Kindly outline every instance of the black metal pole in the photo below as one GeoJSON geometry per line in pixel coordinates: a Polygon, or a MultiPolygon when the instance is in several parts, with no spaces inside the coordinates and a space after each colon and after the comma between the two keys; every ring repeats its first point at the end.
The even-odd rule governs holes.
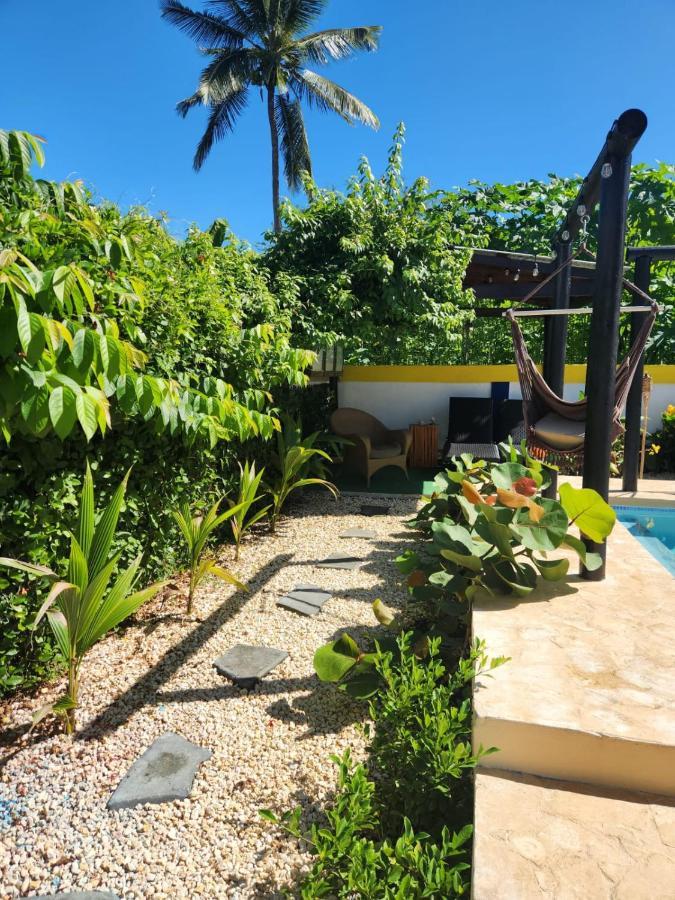
{"type": "MultiPolygon", "coordinates": [[[[550,388],[559,396],[563,395],[564,384],[568,320],[566,316],[546,317],[544,328],[544,345],[543,376],[550,388]]],[[[553,300],[551,306],[555,309],[566,309],[570,307],[571,269],[568,265],[558,273],[553,282],[553,300]]],[[[556,265],[569,261],[571,253],[571,245],[568,239],[556,243],[556,265]]],[[[558,482],[557,473],[553,472],[551,476],[551,482],[544,495],[552,499],[556,499],[558,482]]]]}
{"type": "MultiPolygon", "coordinates": [[[[626,407],[626,431],[624,441],[623,483],[623,491],[635,492],[638,487],[639,462],[641,442],[642,386],[644,366],[643,357],[636,368],[635,375],[628,395],[626,407]]],[[[648,254],[636,257],[634,271],[634,283],[645,292],[649,291],[651,268],[651,258],[648,254]]],[[[631,342],[634,338],[642,325],[643,315],[634,312],[631,316],[631,342]]]]}
{"type": "MultiPolygon", "coordinates": [[[[586,385],[587,407],[584,458],[583,487],[594,489],[607,501],[609,492],[611,433],[615,387],[615,375],[618,345],[619,308],[621,301],[627,204],[632,146],[630,142],[617,142],[608,152],[601,167],[600,204],[598,231],[598,248],[588,351],[586,385]]],[[[603,580],[605,576],[606,543],[597,544],[582,535],[587,550],[599,553],[603,561],[601,567],[591,572],[582,566],[581,576],[589,580],[603,580]]],[[[641,119],[631,118],[626,127],[637,130],[638,139],[646,126],[646,116],[640,112],[641,119]]],[[[622,115],[617,124],[620,128],[622,115]]]]}

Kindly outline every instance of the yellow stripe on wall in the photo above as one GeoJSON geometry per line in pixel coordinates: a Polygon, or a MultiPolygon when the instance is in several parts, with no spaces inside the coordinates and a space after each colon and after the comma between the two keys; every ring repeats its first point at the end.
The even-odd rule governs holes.
{"type": "MultiPolygon", "coordinates": [[[[518,382],[518,376],[516,366],[512,364],[500,365],[450,366],[359,366],[345,365],[341,379],[346,382],[478,383],[505,382],[518,382]]],[[[644,368],[656,384],[675,384],[675,365],[649,365],[644,368]]],[[[585,383],[586,371],[586,364],[575,364],[565,366],[565,383],[585,383]]]]}

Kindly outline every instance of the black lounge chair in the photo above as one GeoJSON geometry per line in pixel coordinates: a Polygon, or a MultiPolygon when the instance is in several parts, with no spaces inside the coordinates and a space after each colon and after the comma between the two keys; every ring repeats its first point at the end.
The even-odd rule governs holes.
{"type": "Polygon", "coordinates": [[[451,397],[449,403],[449,421],[448,434],[443,449],[442,458],[446,460],[464,453],[470,453],[475,457],[490,460],[499,460],[499,453],[495,438],[495,427],[493,417],[494,406],[492,398],[460,397],[451,397]]]}

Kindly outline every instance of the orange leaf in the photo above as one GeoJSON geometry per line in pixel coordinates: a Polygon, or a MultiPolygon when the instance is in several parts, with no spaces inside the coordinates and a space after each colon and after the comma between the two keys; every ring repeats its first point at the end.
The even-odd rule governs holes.
{"type": "Polygon", "coordinates": [[[530,521],[539,522],[545,513],[544,508],[535,503],[531,498],[515,492],[498,488],[497,493],[498,499],[503,506],[513,509],[528,508],[530,521]]]}
{"type": "Polygon", "coordinates": [[[462,492],[465,498],[474,505],[483,502],[483,498],[471,482],[464,480],[462,482],[462,492]]]}
{"type": "Polygon", "coordinates": [[[497,494],[492,494],[492,495],[485,497],[484,500],[485,504],[489,506],[494,506],[497,499],[497,494]]]}
{"type": "Polygon", "coordinates": [[[423,586],[426,582],[426,575],[423,571],[418,569],[411,572],[407,579],[408,586],[413,587],[423,586]]]}

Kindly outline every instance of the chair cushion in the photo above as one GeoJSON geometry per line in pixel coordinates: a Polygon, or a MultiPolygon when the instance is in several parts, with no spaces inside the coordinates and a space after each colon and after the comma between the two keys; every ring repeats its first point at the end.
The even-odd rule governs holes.
{"type": "Polygon", "coordinates": [[[585,421],[573,421],[562,417],[555,413],[549,413],[534,424],[534,434],[548,445],[556,449],[563,451],[577,450],[583,444],[585,436],[585,421]]]}
{"type": "Polygon", "coordinates": [[[376,444],[371,446],[370,459],[382,459],[402,456],[402,449],[399,443],[383,443],[381,444],[376,444]]]}

